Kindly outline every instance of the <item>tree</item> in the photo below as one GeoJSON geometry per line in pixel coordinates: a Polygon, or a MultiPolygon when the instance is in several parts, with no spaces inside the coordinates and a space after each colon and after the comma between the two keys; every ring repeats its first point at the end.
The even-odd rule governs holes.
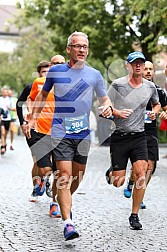
{"type": "Polygon", "coordinates": [[[146,0],[141,0],[140,2],[136,0],[125,0],[119,5],[119,1],[111,0],[111,3],[114,7],[113,15],[115,16],[114,24],[115,28],[119,31],[118,34],[118,39],[122,42],[131,46],[137,44],[145,55],[148,60],[152,60],[153,55],[160,51],[162,48],[158,43],[160,36],[167,36],[167,21],[166,23],[167,15],[167,9],[166,0],[154,0],[150,1],[146,0]],[[122,32],[119,32],[121,28],[122,32]]]}
{"type": "Polygon", "coordinates": [[[167,16],[167,11],[166,0],[151,0],[153,1],[143,0],[139,1],[135,0],[126,0],[122,1],[110,0],[40,0],[42,1],[34,0],[25,0],[25,6],[26,16],[29,17],[33,15],[46,18],[48,22],[48,26],[53,32],[52,39],[59,51],[63,51],[65,47],[66,39],[73,31],[78,30],[85,32],[89,35],[91,50],[91,58],[99,59],[105,66],[110,58],[114,59],[118,57],[125,58],[130,51],[134,50],[134,45],[138,44],[138,49],[142,50],[148,60],[152,59],[153,54],[157,53],[160,49],[158,42],[160,36],[167,36],[167,24],[166,20],[167,16]],[[106,8],[107,4],[110,4],[110,11],[106,8]]]}
{"type": "Polygon", "coordinates": [[[51,40],[51,31],[47,27],[47,20],[40,18],[40,23],[37,17],[25,18],[25,12],[21,11],[19,15],[15,21],[15,25],[21,30],[20,37],[18,41],[18,45],[14,52],[10,54],[2,54],[0,62],[2,72],[1,73],[1,81],[0,86],[7,85],[19,93],[22,91],[23,87],[30,83],[38,76],[36,72],[36,67],[39,62],[43,60],[49,61],[53,55],[59,52],[54,50],[54,46],[51,40]]]}

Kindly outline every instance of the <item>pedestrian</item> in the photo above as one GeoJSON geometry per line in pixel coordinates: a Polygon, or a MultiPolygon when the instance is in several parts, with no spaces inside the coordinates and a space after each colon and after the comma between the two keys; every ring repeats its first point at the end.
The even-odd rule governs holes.
{"type": "Polygon", "coordinates": [[[14,128],[17,117],[16,108],[17,98],[13,96],[13,91],[10,89],[8,89],[8,94],[10,102],[9,112],[11,117],[10,127],[9,132],[10,130],[10,150],[14,150],[13,146],[14,134],[14,128]]]}
{"type": "MultiPolygon", "coordinates": [[[[0,146],[1,144],[1,118],[6,116],[4,111],[1,107],[0,110],[0,146]]],[[[1,150],[0,148],[0,152],[1,154],[1,150]]]]}
{"type": "Polygon", "coordinates": [[[2,87],[1,92],[2,96],[0,96],[0,108],[2,108],[4,110],[5,114],[6,115],[2,117],[1,122],[1,155],[4,155],[6,151],[7,145],[7,135],[9,131],[10,127],[11,119],[10,110],[10,100],[8,94],[8,87],[2,87]]]}
{"type": "Polygon", "coordinates": [[[120,109],[126,105],[132,112],[127,119],[119,118],[119,114],[114,120],[116,129],[111,136],[110,152],[111,158],[111,167],[107,170],[106,175],[107,182],[114,185],[115,187],[119,187],[123,185],[125,181],[126,169],[129,158],[133,168],[134,187],[133,191],[132,210],[129,220],[130,225],[132,229],[142,229],[142,225],[139,220],[138,213],[145,191],[145,178],[148,165],[148,155],[146,139],[144,129],[144,121],[146,106],[149,100],[151,99],[152,106],[152,110],[147,114],[151,120],[155,120],[156,114],[159,110],[159,101],[157,91],[153,83],[143,78],[142,77],[145,65],[145,56],[140,52],[133,52],[128,55],[127,60],[127,65],[128,75],[118,79],[114,80],[108,91],[108,94],[116,109],[120,109]]]}
{"type": "MultiPolygon", "coordinates": [[[[156,164],[159,159],[158,135],[157,128],[157,121],[156,119],[152,121],[146,118],[145,123],[145,130],[147,143],[148,155],[148,161],[147,180],[147,184],[148,184],[150,180],[152,175],[156,168],[156,164]]],[[[157,90],[161,107],[165,113],[161,114],[160,116],[164,115],[167,119],[167,113],[166,115],[167,107],[167,98],[165,93],[162,88],[155,84],[155,86],[157,90]]],[[[142,76],[146,79],[153,82],[154,71],[154,67],[152,62],[148,61],[145,62],[145,66],[142,76]]],[[[131,196],[134,183],[133,176],[133,172],[132,172],[128,182],[127,188],[124,189],[124,196],[128,198],[132,197],[131,196]]],[[[150,111],[152,110],[152,106],[151,101],[149,101],[146,108],[146,111],[150,111]]],[[[141,209],[145,209],[146,205],[142,202],[140,206],[141,209]]]]}
{"type": "Polygon", "coordinates": [[[64,221],[64,234],[65,240],[70,240],[79,237],[79,235],[75,228],[72,218],[71,206],[72,204],[72,195],[77,189],[85,171],[90,142],[89,116],[91,108],[93,95],[95,91],[100,103],[103,107],[102,113],[104,117],[108,117],[112,115],[112,105],[110,100],[106,94],[102,77],[100,72],[91,67],[87,66],[85,63],[88,53],[89,44],[87,35],[81,32],[74,32],[68,38],[66,50],[69,56],[69,62],[61,65],[52,66],[47,74],[46,81],[41,91],[38,95],[32,113],[32,117],[27,128],[27,136],[30,137],[30,128],[34,125],[35,115],[40,112],[42,103],[46,100],[49,92],[54,85],[54,94],[56,105],[54,111],[54,117],[52,123],[52,136],[54,151],[53,149],[57,170],[57,185],[58,195],[57,199],[60,206],[62,218],[64,221]]]}

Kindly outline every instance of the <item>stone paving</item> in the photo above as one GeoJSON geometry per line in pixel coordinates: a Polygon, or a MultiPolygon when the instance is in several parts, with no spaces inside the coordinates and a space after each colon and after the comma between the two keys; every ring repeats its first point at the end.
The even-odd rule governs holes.
{"type": "MultiPolygon", "coordinates": [[[[6,154],[0,158],[0,239],[0,251],[5,252],[12,252],[16,251],[23,252],[35,251],[38,252],[42,251],[65,252],[71,251],[76,252],[100,252],[104,251],[111,252],[125,252],[123,251],[150,252],[167,251],[167,182],[167,159],[162,158],[167,152],[167,148],[160,147],[160,160],[156,171],[147,189],[144,201],[148,208],[144,210],[140,210],[139,215],[141,222],[143,226],[143,230],[135,231],[130,229],[128,220],[131,210],[131,199],[124,198],[123,193],[124,186],[118,189],[106,183],[104,174],[109,165],[109,147],[91,148],[85,177],[77,191],[73,197],[73,219],[80,236],[79,238],[72,241],[65,241],[63,235],[63,223],[61,219],[56,219],[48,217],[50,200],[46,195],[39,197],[38,203],[31,203],[28,199],[32,191],[31,174],[32,161],[30,152],[23,136],[17,136],[15,139],[15,151],[7,150],[6,154]]],[[[127,173],[130,172],[128,167],[127,173]]]]}

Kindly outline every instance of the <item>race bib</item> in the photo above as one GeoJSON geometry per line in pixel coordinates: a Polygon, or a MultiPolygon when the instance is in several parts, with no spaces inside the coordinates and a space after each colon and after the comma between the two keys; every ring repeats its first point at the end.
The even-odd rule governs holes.
{"type": "Polygon", "coordinates": [[[77,117],[67,118],[65,118],[65,126],[66,132],[67,134],[78,133],[84,130],[87,130],[89,126],[88,117],[86,114],[85,115],[77,117]]]}

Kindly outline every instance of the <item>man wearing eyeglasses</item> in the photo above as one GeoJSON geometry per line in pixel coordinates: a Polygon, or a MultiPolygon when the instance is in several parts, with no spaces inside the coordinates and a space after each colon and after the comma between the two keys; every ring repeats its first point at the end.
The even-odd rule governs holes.
{"type": "Polygon", "coordinates": [[[132,229],[142,229],[142,225],[139,221],[138,212],[143,199],[146,185],[145,177],[148,166],[148,155],[146,138],[144,129],[145,115],[149,121],[156,119],[156,115],[159,111],[160,107],[158,94],[154,83],[142,78],[142,76],[145,66],[145,56],[140,52],[133,52],[128,55],[127,60],[127,64],[128,76],[127,76],[114,80],[108,91],[108,95],[113,102],[115,108],[120,109],[125,106],[132,110],[131,115],[125,119],[119,118],[119,114],[114,120],[116,126],[116,130],[111,136],[110,152],[111,158],[111,167],[106,173],[107,182],[110,184],[112,183],[115,187],[119,187],[123,185],[125,181],[126,169],[129,158],[131,160],[134,178],[134,184],[132,210],[129,220],[130,225],[132,229]],[[152,106],[152,110],[146,113],[146,107],[149,100],[150,100],[152,106]]]}
{"type": "MultiPolygon", "coordinates": [[[[85,171],[90,144],[90,139],[89,116],[92,104],[92,100],[94,92],[95,91],[100,103],[102,107],[102,115],[105,117],[111,117],[113,110],[111,102],[106,93],[103,79],[99,71],[86,65],[85,61],[88,55],[89,43],[87,35],[81,32],[74,32],[68,38],[66,50],[69,56],[69,62],[65,64],[53,66],[50,69],[47,75],[46,81],[41,92],[36,99],[36,104],[41,105],[43,101],[45,101],[48,94],[54,85],[54,93],[56,105],[54,112],[54,117],[52,123],[52,135],[54,150],[54,155],[58,172],[57,188],[58,190],[58,201],[60,206],[62,218],[64,221],[64,234],[65,240],[69,240],[77,238],[79,235],[74,226],[72,219],[71,207],[72,203],[72,195],[77,189],[85,171]]],[[[40,106],[34,106],[32,116],[35,117],[35,113],[40,111],[40,106]]],[[[34,124],[34,118],[32,118],[29,123],[29,127],[34,124]]],[[[29,128],[27,130],[27,136],[30,137],[29,128]]]]}

